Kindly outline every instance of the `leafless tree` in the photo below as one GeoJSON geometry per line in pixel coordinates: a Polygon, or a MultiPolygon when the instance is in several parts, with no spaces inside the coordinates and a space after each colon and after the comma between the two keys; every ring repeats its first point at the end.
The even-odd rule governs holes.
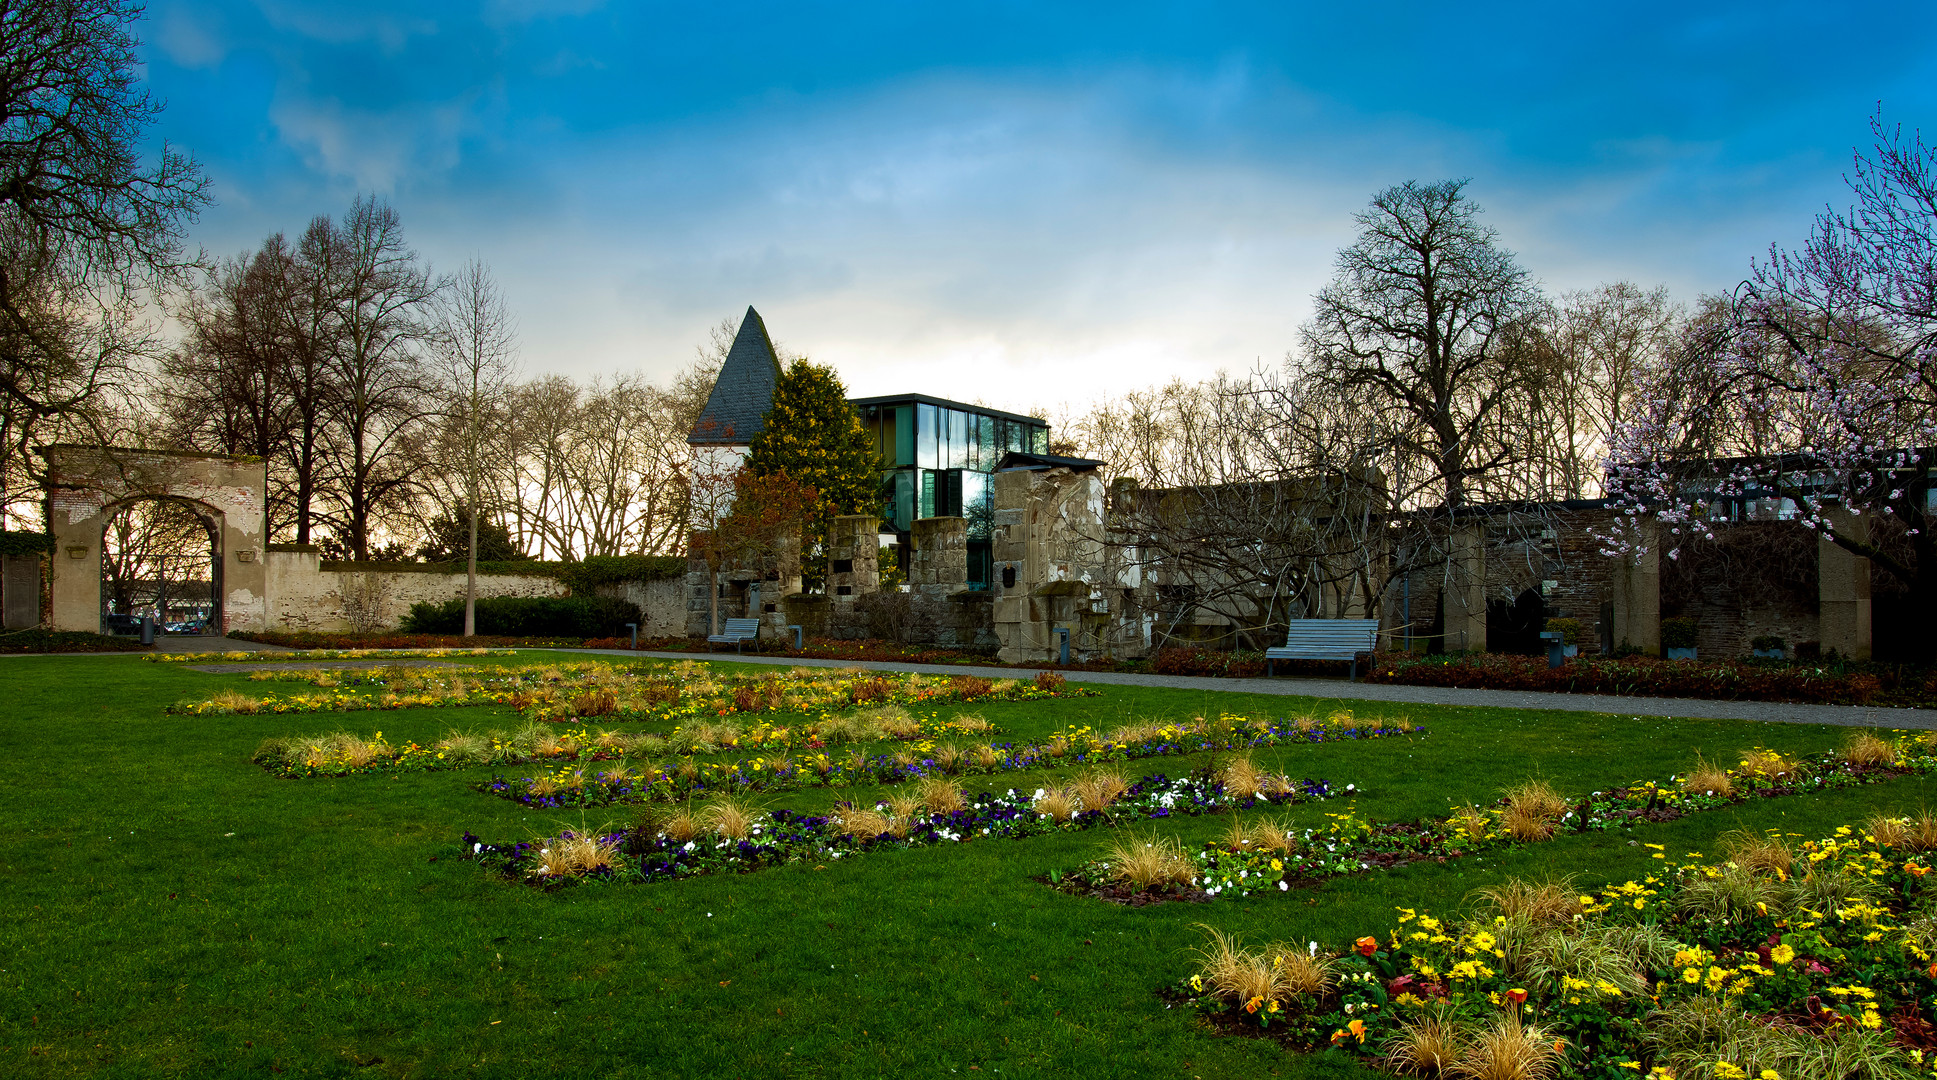
{"type": "Polygon", "coordinates": [[[463,635],[475,635],[478,514],[483,496],[482,455],[487,424],[503,415],[499,407],[515,369],[515,333],[508,307],[488,268],[475,258],[461,267],[441,301],[441,327],[437,339],[450,413],[460,433],[468,535],[467,574],[463,635]]]}

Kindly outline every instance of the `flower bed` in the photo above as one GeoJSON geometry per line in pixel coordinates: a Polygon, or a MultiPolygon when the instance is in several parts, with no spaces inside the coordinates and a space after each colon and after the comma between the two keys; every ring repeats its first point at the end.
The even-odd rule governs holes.
{"type": "MultiPolygon", "coordinates": [[[[1860,733],[1841,751],[1808,760],[1789,758],[1762,749],[1747,752],[1738,768],[1724,771],[1705,764],[1689,776],[1637,783],[1596,792],[1577,801],[1564,798],[1542,783],[1522,784],[1488,808],[1467,807],[1445,819],[1379,823],[1342,812],[1323,828],[1271,835],[1236,832],[1229,838],[1210,841],[1193,854],[1188,883],[1213,897],[1242,898],[1260,892],[1284,892],[1335,876],[1386,869],[1425,859],[1442,862],[1501,847],[1543,841],[1564,833],[1594,831],[1673,820],[1689,813],[1729,807],[1750,799],[1788,796],[1888,780],[1908,775],[1937,773],[1937,742],[1928,734],[1906,738],[1893,745],[1860,733]]],[[[1068,891],[1085,891],[1119,878],[1108,859],[1095,859],[1064,876],[1068,891]]]]}
{"type": "Polygon", "coordinates": [[[1276,1038],[1295,1050],[1356,1056],[1394,1071],[1431,1075],[1632,1077],[1641,1074],[1720,1079],[1928,1075],[1937,1041],[1931,1004],[1937,1000],[1937,915],[1928,910],[1927,883],[1937,824],[1927,813],[1916,820],[1883,818],[1793,847],[1779,835],[1733,834],[1724,863],[1670,866],[1640,880],[1582,893],[1567,883],[1510,883],[1485,893],[1483,905],[1463,919],[1445,919],[1401,907],[1396,925],[1336,950],[1282,943],[1256,953],[1214,931],[1196,971],[1162,993],[1170,1005],[1197,1010],[1222,1030],[1276,1038]]]}
{"type": "Polygon", "coordinates": [[[1575,659],[1558,668],[1549,668],[1545,658],[1495,654],[1424,656],[1379,654],[1365,677],[1370,682],[1432,686],[1659,697],[1835,704],[1880,704],[1921,707],[1937,707],[1937,673],[1928,669],[1791,663],[1779,661],[1670,661],[1643,657],[1575,659]]]}
{"type": "Polygon", "coordinates": [[[866,808],[844,807],[825,817],[779,810],[766,814],[725,799],[624,832],[574,834],[516,843],[486,842],[467,831],[463,842],[467,855],[512,880],[548,885],[573,881],[650,882],[709,873],[748,872],[803,859],[832,860],[874,852],[990,838],[1020,838],[1097,825],[1330,798],[1332,791],[1323,780],[1303,780],[1276,794],[1261,793],[1242,799],[1229,795],[1219,779],[1204,773],[1175,780],[1158,773],[1127,783],[1119,777],[1094,776],[1107,794],[1091,796],[1098,805],[1065,813],[1042,806],[1050,792],[965,795],[945,778],[866,808]]]}
{"type": "Polygon", "coordinates": [[[226,635],[232,639],[249,641],[301,650],[367,650],[509,648],[566,648],[579,646],[582,639],[567,637],[510,637],[506,636],[425,634],[394,632],[352,633],[261,631],[250,632],[232,631],[226,635]]]}
{"type": "Polygon", "coordinates": [[[1055,673],[1040,673],[1033,682],[985,679],[966,675],[946,677],[816,669],[780,672],[723,674],[699,664],[616,666],[596,661],[522,668],[410,669],[263,672],[251,678],[264,681],[301,681],[328,688],[330,693],[250,697],[230,692],[170,706],[170,713],[191,714],[348,712],[383,709],[512,705],[532,720],[568,722],[598,716],[614,721],[664,722],[767,712],[823,712],[857,707],[904,706],[1100,696],[1100,691],[1069,686],[1055,673]],[[381,696],[352,693],[351,688],[385,689],[381,696]]]}
{"type": "Polygon", "coordinates": [[[432,771],[488,764],[509,765],[540,761],[610,761],[641,753],[702,754],[728,749],[779,751],[804,743],[926,740],[922,749],[930,749],[934,738],[967,734],[986,734],[997,729],[977,715],[941,720],[934,714],[919,718],[895,709],[875,711],[892,715],[844,718],[791,728],[762,723],[747,727],[731,724],[709,724],[664,735],[579,726],[561,729],[531,725],[517,731],[454,733],[434,743],[391,745],[379,731],[369,740],[347,732],[266,739],[252,759],[271,772],[291,778],[342,776],[384,771],[432,771]]]}
{"type": "Polygon", "coordinates": [[[889,754],[870,754],[858,749],[844,756],[819,753],[713,762],[686,761],[673,766],[590,774],[569,764],[548,773],[518,778],[495,777],[477,789],[538,809],[578,808],[687,799],[710,794],[895,783],[943,775],[986,775],[1034,768],[1090,765],[1163,756],[1424,733],[1401,717],[1388,726],[1360,727],[1349,712],[1340,711],[1324,722],[1311,718],[1273,720],[1224,714],[1211,721],[1199,719],[1183,724],[1144,724],[1101,733],[1086,726],[1059,732],[1042,742],[1019,745],[1003,743],[965,748],[918,747],[889,754]]]}
{"type": "MultiPolygon", "coordinates": [[[[154,653],[147,656],[148,661],[158,663],[196,663],[254,661],[290,662],[295,661],[422,659],[449,659],[488,656],[515,656],[514,649],[473,647],[469,648],[357,649],[316,649],[278,653],[237,651],[198,653],[154,653]]],[[[263,673],[301,681],[308,676],[303,672],[263,673]]]]}

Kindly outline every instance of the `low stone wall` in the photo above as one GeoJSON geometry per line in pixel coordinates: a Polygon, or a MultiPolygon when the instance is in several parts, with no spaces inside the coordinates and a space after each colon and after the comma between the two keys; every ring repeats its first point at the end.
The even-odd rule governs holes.
{"type": "MultiPolygon", "coordinates": [[[[413,603],[442,602],[465,595],[465,575],[395,569],[323,570],[318,551],[271,548],[266,554],[270,630],[342,632],[396,628],[413,603]]],[[[535,576],[480,575],[477,595],[531,597],[568,595],[568,586],[554,578],[535,576]]]]}
{"type": "Polygon", "coordinates": [[[779,604],[781,619],[762,632],[784,633],[786,625],[801,625],[806,634],[843,640],[876,639],[961,648],[992,648],[998,645],[993,616],[993,595],[986,591],[963,591],[945,594],[928,593],[917,588],[904,592],[875,593],[852,600],[842,597],[795,595],[784,597],[779,604]]]}
{"type": "Polygon", "coordinates": [[[685,585],[684,579],[675,578],[646,582],[633,582],[597,587],[597,594],[630,601],[641,609],[643,621],[638,630],[640,638],[651,638],[680,636],[686,634],[685,585]]]}

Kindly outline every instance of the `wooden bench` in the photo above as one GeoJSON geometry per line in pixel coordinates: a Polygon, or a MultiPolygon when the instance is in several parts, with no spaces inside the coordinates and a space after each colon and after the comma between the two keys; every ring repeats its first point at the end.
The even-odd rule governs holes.
{"type": "Polygon", "coordinates": [[[737,653],[743,651],[743,643],[757,640],[760,619],[756,618],[730,618],[725,621],[723,633],[707,636],[708,645],[716,643],[735,643],[737,653]]]}
{"type": "Polygon", "coordinates": [[[1300,619],[1290,621],[1285,646],[1266,649],[1268,677],[1273,674],[1273,662],[1277,659],[1351,660],[1352,664],[1350,679],[1355,680],[1358,655],[1375,651],[1378,628],[1377,619],[1300,619]]]}

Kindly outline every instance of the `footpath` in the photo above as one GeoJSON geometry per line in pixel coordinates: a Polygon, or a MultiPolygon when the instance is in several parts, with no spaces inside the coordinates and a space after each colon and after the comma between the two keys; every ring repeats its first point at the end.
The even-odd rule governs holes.
{"type": "MultiPolygon", "coordinates": [[[[1635,717],[1676,717],[1937,730],[1937,709],[1919,709],[1579,694],[1413,686],[1287,676],[1274,678],[1233,678],[1076,671],[1060,671],[1070,682],[1273,695],[1342,702],[1365,701],[1405,704],[1590,712],[1635,717]]],[[[846,668],[944,675],[969,674],[992,678],[1032,678],[1037,669],[812,659],[783,656],[745,656],[724,652],[709,654],[615,650],[557,650],[615,656],[647,656],[659,659],[702,659],[753,664],[846,668]]]]}

